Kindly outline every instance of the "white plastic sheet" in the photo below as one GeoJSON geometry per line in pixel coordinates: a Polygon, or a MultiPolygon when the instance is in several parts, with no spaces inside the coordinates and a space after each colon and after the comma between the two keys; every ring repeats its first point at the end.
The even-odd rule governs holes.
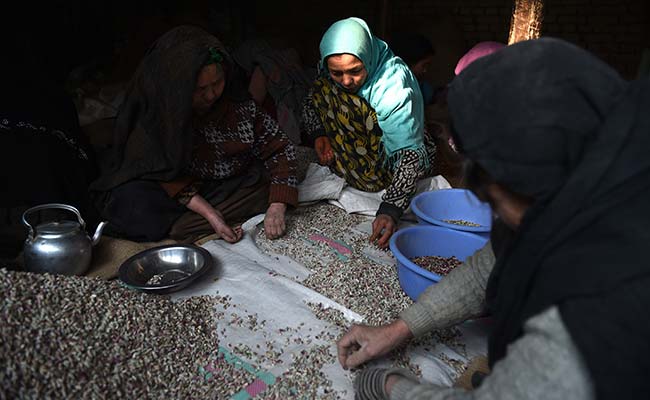
{"type": "MultiPolygon", "coordinates": [[[[257,248],[254,241],[255,225],[261,220],[259,216],[244,225],[250,228],[240,243],[230,244],[220,240],[207,242],[203,246],[217,259],[217,267],[198,282],[182,291],[173,294],[172,299],[203,295],[230,296],[233,307],[226,310],[214,310],[224,312],[228,317],[218,323],[220,344],[232,348],[246,346],[259,352],[282,349],[281,363],[277,364],[266,361],[260,363],[253,359],[247,361],[277,377],[289,369],[294,357],[300,357],[301,351],[322,345],[328,346],[331,354],[336,355],[335,341],[323,336],[316,338],[317,333],[328,332],[332,335],[340,334],[339,328],[328,322],[316,317],[307,303],[319,303],[339,310],[351,322],[361,322],[363,317],[338,303],[300,284],[309,274],[309,270],[299,263],[280,255],[267,256],[257,248]],[[254,316],[258,322],[265,321],[261,329],[253,330],[245,324],[229,323],[228,319],[245,321],[254,316]]],[[[412,364],[419,366],[425,381],[447,386],[452,384],[457,374],[443,359],[453,359],[466,364],[473,357],[486,354],[486,329],[481,323],[472,322],[461,325],[463,349],[458,351],[440,343],[427,343],[411,348],[408,354],[412,364]]],[[[346,393],[345,398],[353,398],[353,383],[351,373],[342,369],[335,361],[322,367],[322,371],[332,383],[334,390],[346,393]]],[[[388,360],[380,360],[374,364],[388,366],[388,360]]],[[[359,225],[360,230],[366,229],[359,225]]],[[[264,398],[263,392],[259,397],[264,398]]]]}
{"type": "MultiPolygon", "coordinates": [[[[277,377],[290,367],[293,357],[300,357],[301,350],[308,350],[314,346],[329,345],[331,354],[336,354],[335,343],[324,336],[320,339],[315,336],[326,331],[336,336],[338,331],[331,323],[321,320],[314,315],[307,303],[320,303],[327,308],[332,307],[340,311],[351,321],[359,322],[363,319],[358,314],[278,273],[285,273],[289,276],[304,277],[305,269],[300,264],[284,265],[287,259],[271,261],[275,257],[270,258],[250,247],[255,246],[249,231],[243,241],[233,245],[222,241],[211,241],[203,245],[217,260],[217,267],[197,283],[182,291],[173,294],[171,298],[176,299],[192,296],[209,295],[230,296],[236,307],[225,310],[228,319],[248,321],[252,315],[260,323],[265,320],[263,329],[253,330],[246,324],[226,323],[222,320],[218,323],[220,346],[231,348],[246,346],[262,354],[269,349],[276,351],[282,349],[283,353],[279,358],[283,363],[275,364],[268,362],[256,363],[256,360],[245,360],[277,377]]],[[[324,368],[336,391],[347,392],[352,399],[352,380],[349,373],[334,363],[324,368]]]]}

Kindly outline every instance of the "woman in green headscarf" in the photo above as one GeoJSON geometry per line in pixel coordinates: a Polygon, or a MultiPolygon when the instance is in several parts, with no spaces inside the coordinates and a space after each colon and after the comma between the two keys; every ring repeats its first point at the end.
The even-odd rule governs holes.
{"type": "Polygon", "coordinates": [[[157,241],[168,238],[189,242],[206,235],[215,234],[232,244],[242,238],[242,229],[236,224],[260,213],[265,212],[264,228],[266,236],[274,240],[286,231],[285,214],[287,207],[296,205],[298,197],[294,147],[275,121],[249,98],[242,86],[233,60],[217,38],[197,27],[182,24],[165,33],[148,50],[132,79],[115,121],[112,145],[100,154],[102,174],[91,186],[101,217],[109,222],[112,235],[135,241],[157,241]]]}
{"type": "Polygon", "coordinates": [[[349,185],[363,191],[376,192],[386,189],[373,226],[371,238],[381,247],[386,247],[399,219],[415,193],[417,180],[425,176],[433,162],[435,147],[433,141],[425,141],[423,117],[423,99],[416,79],[403,61],[394,55],[385,42],[374,36],[364,20],[352,17],[336,22],[325,33],[320,44],[320,74],[305,105],[303,118],[306,130],[314,139],[314,144],[321,164],[330,166],[333,172],[344,178],[349,185]]]}

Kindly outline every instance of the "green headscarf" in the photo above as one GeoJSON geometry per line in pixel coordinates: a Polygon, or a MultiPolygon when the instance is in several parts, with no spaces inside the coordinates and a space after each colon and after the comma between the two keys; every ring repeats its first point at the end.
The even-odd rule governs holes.
{"type": "Polygon", "coordinates": [[[420,152],[422,162],[428,163],[423,137],[424,117],[423,98],[416,79],[406,64],[390,50],[385,42],[373,35],[365,21],[359,18],[351,17],[334,23],[325,33],[320,43],[320,67],[323,74],[329,75],[326,59],[330,55],[346,53],[354,55],[362,61],[368,73],[366,81],[356,94],[365,99],[376,112],[379,125],[383,132],[382,141],[389,163],[394,167],[399,160],[398,151],[408,149],[420,152]]]}

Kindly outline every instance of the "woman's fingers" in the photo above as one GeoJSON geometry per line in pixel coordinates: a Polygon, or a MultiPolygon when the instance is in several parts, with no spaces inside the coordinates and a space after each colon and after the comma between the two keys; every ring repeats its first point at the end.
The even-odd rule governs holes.
{"type": "Polygon", "coordinates": [[[391,227],[385,227],[382,235],[379,239],[377,243],[377,246],[383,249],[383,248],[387,248],[389,243],[390,238],[394,232],[394,229],[391,227]]]}
{"type": "Polygon", "coordinates": [[[219,222],[212,224],[215,231],[221,238],[230,243],[234,243],[240,240],[243,235],[243,231],[240,225],[232,228],[223,222],[219,221],[219,222]]]}
{"type": "Polygon", "coordinates": [[[389,216],[384,214],[379,214],[375,219],[372,224],[372,233],[369,239],[372,243],[376,241],[377,246],[381,248],[385,248],[388,246],[390,238],[396,229],[396,225],[393,219],[389,216]]]}
{"type": "Polygon", "coordinates": [[[334,155],[331,146],[328,141],[326,146],[325,157],[326,164],[328,165],[333,161],[334,155]]]}
{"type": "Polygon", "coordinates": [[[283,235],[285,230],[284,218],[280,219],[275,219],[268,221],[268,223],[265,222],[265,232],[268,238],[273,239],[277,238],[283,235]]]}
{"type": "Polygon", "coordinates": [[[350,369],[355,368],[363,364],[373,358],[370,354],[369,355],[365,346],[359,346],[356,350],[351,352],[347,357],[345,369],[350,369]]]}
{"type": "Polygon", "coordinates": [[[372,232],[370,237],[369,238],[369,242],[374,242],[380,235],[383,228],[383,226],[382,226],[377,218],[376,217],[372,224],[372,232]]]}
{"type": "Polygon", "coordinates": [[[221,233],[222,237],[228,242],[232,243],[237,242],[238,238],[236,234],[230,227],[226,226],[222,228],[221,233]]]}
{"type": "Polygon", "coordinates": [[[373,340],[372,338],[375,328],[363,325],[354,325],[337,343],[337,350],[339,362],[344,369],[354,368],[374,358],[376,356],[368,351],[369,342],[373,340]]]}
{"type": "Polygon", "coordinates": [[[286,204],[274,203],[268,207],[264,222],[265,234],[269,239],[273,239],[277,238],[281,236],[285,233],[286,227],[285,220],[285,216],[286,204]]]}
{"type": "Polygon", "coordinates": [[[329,137],[323,136],[316,139],[314,147],[318,156],[320,164],[325,165],[330,164],[333,160],[333,152],[331,146],[329,142],[329,137]]]}
{"type": "Polygon", "coordinates": [[[232,230],[235,236],[234,242],[236,242],[240,240],[242,238],[243,234],[243,230],[240,225],[239,226],[233,227],[232,230]]]}
{"type": "Polygon", "coordinates": [[[338,359],[343,369],[354,368],[366,362],[388,353],[393,350],[400,344],[412,337],[411,331],[403,320],[399,319],[390,324],[375,327],[363,325],[354,325],[337,343],[338,359]]]}
{"type": "Polygon", "coordinates": [[[348,369],[348,359],[354,352],[359,350],[361,346],[358,342],[356,326],[355,326],[342,337],[337,343],[337,348],[338,358],[339,362],[344,369],[348,369]]]}

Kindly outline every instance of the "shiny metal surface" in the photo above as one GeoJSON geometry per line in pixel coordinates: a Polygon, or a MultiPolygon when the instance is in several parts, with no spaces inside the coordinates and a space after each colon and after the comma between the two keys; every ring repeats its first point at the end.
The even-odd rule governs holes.
{"type": "Polygon", "coordinates": [[[29,233],[24,245],[23,254],[26,271],[43,273],[44,272],[67,275],[82,275],[90,265],[92,253],[92,246],[96,244],[106,223],[102,222],[97,228],[92,240],[85,231],[85,222],[76,208],[65,204],[51,203],[30,208],[22,215],[22,221],[29,233]],[[74,213],[78,221],[53,221],[42,223],[35,227],[29,223],[28,217],[35,212],[51,209],[61,209],[74,213]]]}
{"type": "Polygon", "coordinates": [[[184,288],[208,270],[214,266],[214,260],[211,254],[203,248],[193,245],[166,245],[145,250],[127,259],[119,268],[119,279],[128,287],[152,293],[169,293],[184,288]]]}

